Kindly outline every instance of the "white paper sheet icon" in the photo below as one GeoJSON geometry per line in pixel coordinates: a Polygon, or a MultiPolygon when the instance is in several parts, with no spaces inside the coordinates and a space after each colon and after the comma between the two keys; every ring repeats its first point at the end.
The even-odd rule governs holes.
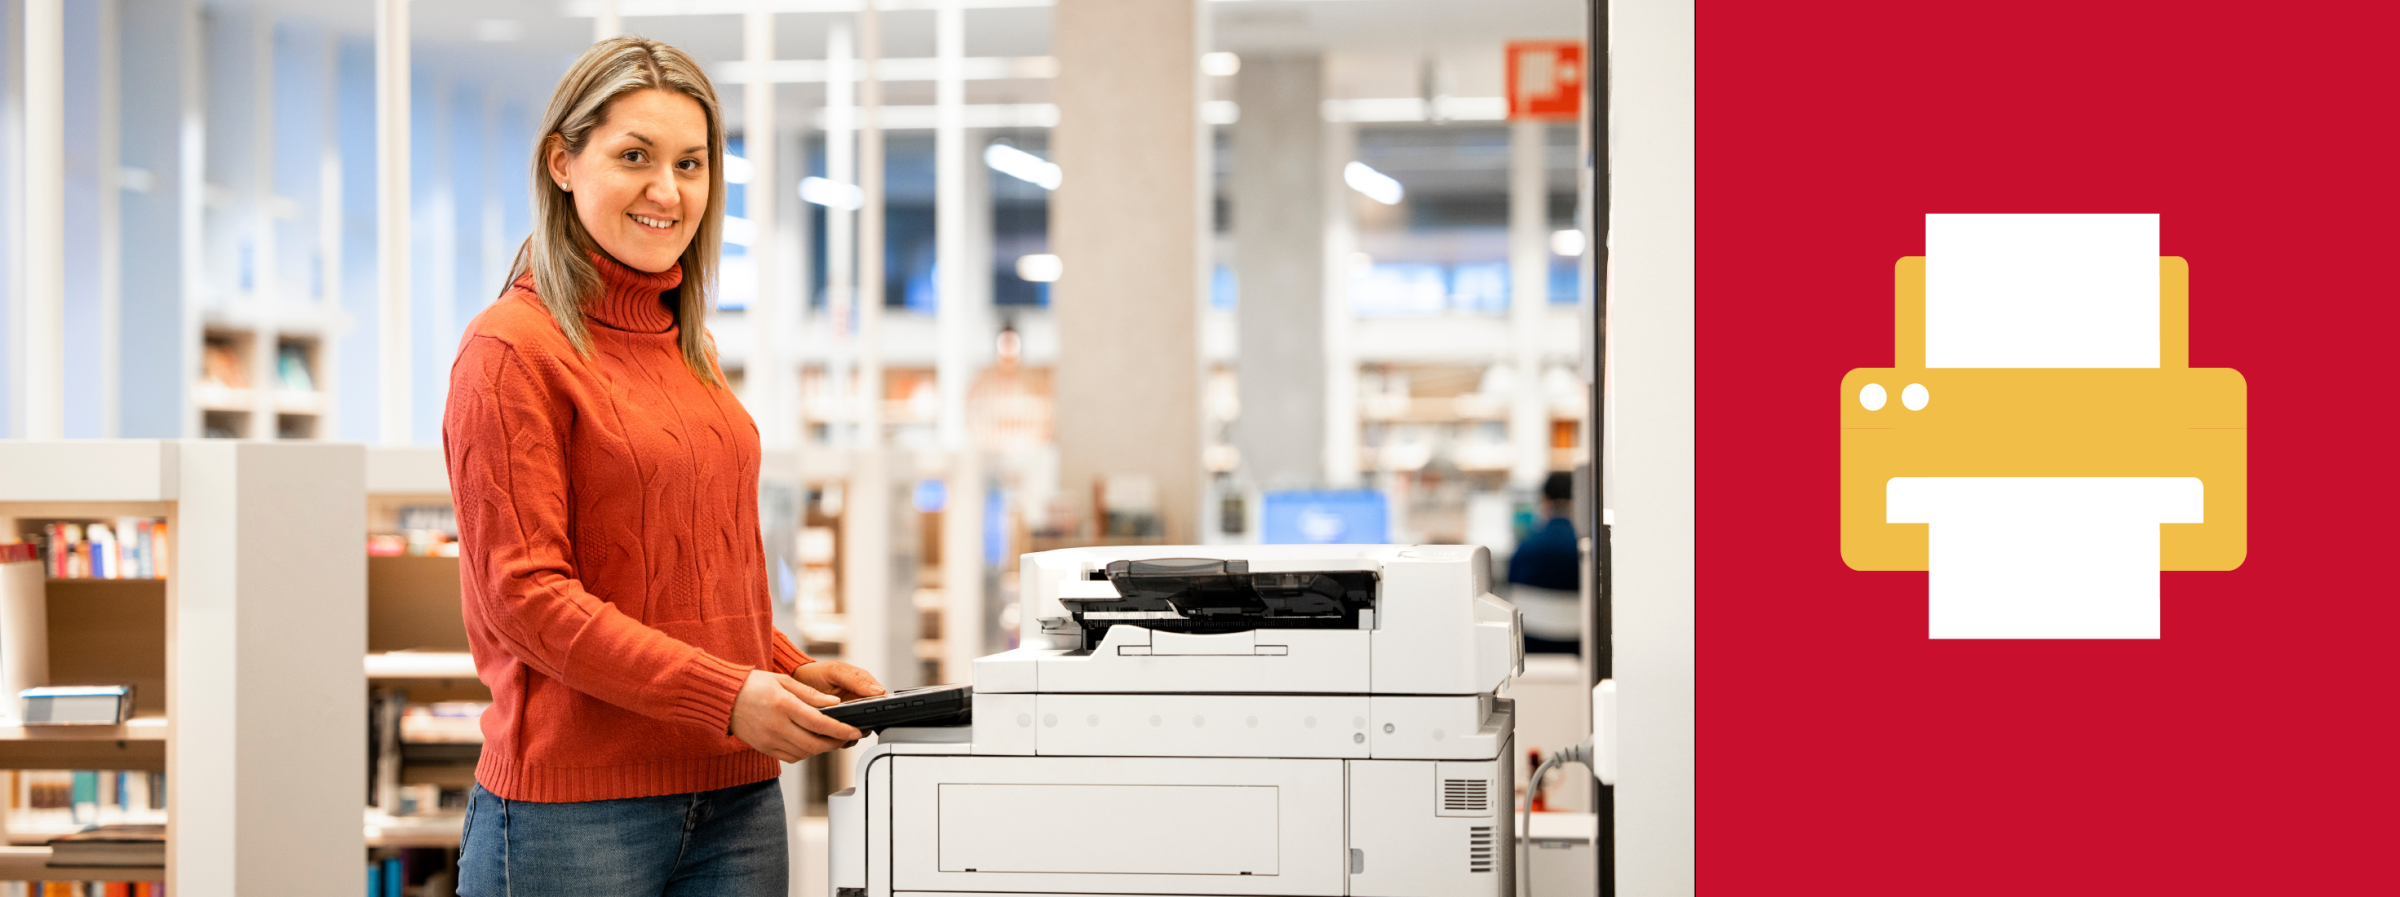
{"type": "Polygon", "coordinates": [[[2160,638],[2159,571],[2160,523],[2202,523],[2203,484],[2191,477],[1894,477],[1887,483],[1887,522],[1929,524],[1929,636],[1933,638],[2160,638]]]}
{"type": "Polygon", "coordinates": [[[1926,367],[1935,368],[2154,368],[2160,365],[2159,214],[1927,214],[1926,219],[1926,367]]]}

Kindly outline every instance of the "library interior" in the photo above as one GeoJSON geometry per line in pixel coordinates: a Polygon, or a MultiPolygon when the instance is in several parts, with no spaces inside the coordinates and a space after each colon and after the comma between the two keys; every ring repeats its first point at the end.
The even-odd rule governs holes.
{"type": "MultiPolygon", "coordinates": [[[[1688,304],[1640,302],[1690,257],[1648,234],[1689,230],[1689,4],[1537,0],[0,0],[0,707],[0,895],[364,894],[404,897],[558,892],[885,895],[912,891],[1146,894],[1571,895],[1690,892],[1689,623],[1610,605],[1678,563],[1614,518],[1689,528],[1642,506],[1678,482],[1614,472],[1648,447],[1638,395],[1688,370],[1688,304]],[[636,804],[670,795],[771,845],[694,872],[669,835],[659,882],[614,889],[577,876],[656,846],[568,844],[556,807],[636,804]],[[733,792],[770,809],[738,818],[733,792]]],[[[631,809],[590,825],[639,842],[631,809]]]]}

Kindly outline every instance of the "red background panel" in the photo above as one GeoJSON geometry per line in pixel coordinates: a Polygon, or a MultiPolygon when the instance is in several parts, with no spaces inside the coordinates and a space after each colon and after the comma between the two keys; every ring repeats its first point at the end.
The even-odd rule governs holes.
{"type": "Polygon", "coordinates": [[[2391,576],[2395,523],[2396,304],[2395,119],[2400,83],[2390,42],[2400,18],[2389,5],[2331,11],[2299,5],[1847,4],[1720,2],[1700,5],[1698,83],[1699,883],[1708,894],[2391,893],[2400,879],[2400,596],[2391,576]],[[1929,641],[1925,573],[1854,573],[1838,555],[1838,382],[1849,368],[1892,364],[1892,263],[1923,252],[1927,212],[2158,212],[2163,252],[2191,263],[2191,366],[2238,368],[2249,386],[2249,555],[2237,572],[2163,574],[2160,641],[1929,641]]]}

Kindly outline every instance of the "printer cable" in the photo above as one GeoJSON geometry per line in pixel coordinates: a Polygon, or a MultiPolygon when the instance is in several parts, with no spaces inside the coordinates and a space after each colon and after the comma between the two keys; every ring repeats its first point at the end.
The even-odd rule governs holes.
{"type": "Polygon", "coordinates": [[[1596,772],[1599,768],[1594,761],[1594,745],[1592,739],[1588,738],[1575,746],[1548,753],[1532,773],[1528,781],[1522,811],[1522,821],[1517,844],[1519,856],[1517,877],[1523,882],[1522,894],[1531,897],[1534,893],[1531,877],[1530,853],[1532,840],[1531,823],[1531,806],[1535,795],[1539,793],[1543,777],[1553,768],[1561,768],[1567,762],[1579,763],[1596,772]]]}

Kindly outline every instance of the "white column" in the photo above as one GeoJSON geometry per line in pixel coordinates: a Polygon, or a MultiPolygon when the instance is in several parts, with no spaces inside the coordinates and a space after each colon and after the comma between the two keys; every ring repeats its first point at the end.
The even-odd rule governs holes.
{"type": "Polygon", "coordinates": [[[277,263],[278,229],[274,212],[276,160],[273,16],[262,12],[251,16],[251,72],[252,108],[248,123],[252,132],[249,208],[252,230],[254,291],[249,301],[260,311],[251,356],[252,410],[247,438],[268,439],[279,438],[276,397],[279,388],[277,319],[284,302],[280,267],[277,263]]]}
{"type": "MultiPolygon", "coordinates": [[[[1065,493],[1087,502],[1097,479],[1118,474],[1145,477],[1156,489],[1158,515],[1168,544],[1196,542],[1202,485],[1200,400],[1202,371],[1197,333],[1204,285],[1201,263],[1206,128],[1199,119],[1200,69],[1205,4],[1195,0],[1123,3],[1112,0],[1060,0],[1053,13],[1059,123],[1053,132],[1053,160],[1063,168],[1064,182],[1052,195],[1051,241],[1065,268],[1052,293],[1059,343],[1055,382],[1061,485],[1065,493]]],[[[1101,508],[1090,508],[1088,517],[1097,524],[1101,508]]]]}
{"type": "Polygon", "coordinates": [[[25,362],[20,402],[24,411],[25,439],[55,439],[64,437],[64,314],[65,220],[63,0],[24,0],[24,217],[22,222],[24,330],[20,339],[25,362]]]}
{"type": "Polygon", "coordinates": [[[1528,488],[1539,487],[1549,470],[1550,416],[1542,385],[1540,348],[1547,316],[1548,247],[1547,192],[1544,152],[1547,126],[1541,122],[1519,121],[1510,125],[1509,206],[1508,246],[1511,277],[1510,303],[1511,349],[1508,362],[1516,372],[1514,393],[1510,398],[1509,434],[1512,450],[1511,485],[1528,488]]]}
{"type": "MultiPolygon", "coordinates": [[[[340,92],[337,86],[325,90],[319,111],[323,124],[318,154],[317,250],[321,267],[322,295],[317,298],[318,305],[328,316],[337,315],[343,306],[344,262],[343,174],[339,132],[340,92]]],[[[318,339],[314,373],[323,408],[314,432],[319,439],[342,439],[341,358],[343,340],[328,331],[318,339]]],[[[319,65],[329,78],[336,77],[339,70],[338,39],[328,31],[320,34],[319,65]]],[[[349,409],[352,414],[364,414],[367,409],[349,409]]]]}
{"type": "Polygon", "coordinates": [[[745,120],[744,127],[745,157],[751,164],[751,177],[745,189],[746,213],[755,230],[748,251],[757,276],[756,292],[748,314],[753,343],[745,379],[764,444],[774,448],[790,447],[796,440],[797,418],[784,389],[786,363],[781,351],[784,294],[779,269],[780,221],[777,211],[775,85],[766,74],[774,57],[774,14],[761,3],[744,18],[745,56],[751,78],[744,84],[745,120]]]}
{"type": "Polygon", "coordinates": [[[891,476],[884,453],[873,450],[853,451],[841,514],[843,617],[848,629],[842,658],[875,674],[887,687],[897,688],[915,680],[914,674],[893,665],[909,661],[910,654],[894,650],[896,613],[892,611],[892,525],[890,517],[891,476]]]}
{"type": "Polygon", "coordinates": [[[1620,696],[1620,782],[1616,788],[1618,890],[1624,894],[1677,895],[1695,891],[1694,449],[1694,4],[1688,0],[1618,0],[1609,6],[1612,66],[1611,150],[1610,355],[1615,461],[1629,475],[1616,479],[1614,542],[1614,670],[1620,696]]]}
{"type": "Polygon", "coordinates": [[[1353,340],[1356,323],[1347,292],[1356,240],[1352,197],[1340,173],[1356,152],[1356,127],[1351,123],[1326,122],[1319,181],[1324,217],[1322,310],[1325,366],[1325,484],[1331,488],[1357,486],[1360,475],[1361,422],[1359,409],[1358,364],[1353,340]]]}
{"type": "Polygon", "coordinates": [[[97,220],[99,234],[98,259],[99,386],[101,410],[100,437],[113,439],[121,435],[122,397],[121,345],[122,335],[122,197],[120,192],[121,144],[121,112],[120,21],[118,0],[100,0],[98,7],[98,110],[96,174],[98,199],[97,220]]]}
{"type": "Polygon", "coordinates": [[[366,758],[358,743],[364,727],[365,579],[365,457],[357,444],[166,443],[179,468],[168,620],[168,712],[174,728],[168,750],[170,885],[179,897],[228,897],[251,894],[334,894],[356,887],[365,844],[360,812],[366,758]]]}
{"type": "Polygon", "coordinates": [[[1240,415],[1232,431],[1246,483],[1263,489],[1317,486],[1326,462],[1326,328],[1332,323],[1325,311],[1325,189],[1322,58],[1314,54],[1258,55],[1246,59],[1233,87],[1242,117],[1232,126],[1234,230],[1242,299],[1238,315],[1240,415]]]}
{"type": "MultiPolygon", "coordinates": [[[[186,352],[199,353],[202,341],[201,306],[204,299],[205,268],[204,255],[206,124],[204,67],[202,46],[204,25],[199,3],[187,0],[180,11],[180,53],[179,140],[177,183],[182,346],[186,352]]],[[[199,437],[202,432],[202,414],[185,379],[178,379],[182,426],[186,437],[199,437]]]]}
{"type": "Polygon", "coordinates": [[[599,9],[594,21],[594,43],[620,36],[624,32],[619,0],[599,0],[599,9]]]}
{"type": "MultiPolygon", "coordinates": [[[[845,444],[856,423],[856,410],[850,404],[856,260],[856,223],[853,210],[839,204],[827,206],[827,307],[829,350],[825,365],[825,391],[832,411],[843,416],[829,428],[832,443],[845,444]]],[[[856,66],[849,24],[838,20],[829,26],[827,98],[825,111],[826,179],[836,185],[853,185],[856,177],[854,89],[856,66]]]]}
{"type": "Polygon", "coordinates": [[[946,479],[946,498],[941,518],[940,547],[943,606],[941,639],[943,680],[950,683],[969,682],[972,661],[985,653],[983,527],[985,494],[979,456],[971,452],[953,453],[946,479]]]}
{"type": "Polygon", "coordinates": [[[973,338],[969,331],[975,308],[968,298],[972,269],[968,262],[968,205],[966,191],[968,158],[964,120],[964,13],[957,0],[944,0],[935,13],[937,75],[936,90],[937,121],[935,134],[937,323],[938,337],[936,378],[940,399],[938,426],[939,445],[953,452],[967,447],[966,401],[972,370],[969,360],[973,338]]]}
{"type": "Polygon", "coordinates": [[[861,126],[858,138],[859,184],[863,197],[858,223],[858,324],[859,376],[858,445],[872,449],[883,445],[883,365],[881,335],[886,273],[885,258],[884,137],[882,115],[880,15],[875,0],[864,0],[859,14],[861,126]]]}
{"type": "Polygon", "coordinates": [[[380,442],[388,446],[412,443],[410,244],[410,188],[409,161],[410,89],[409,0],[377,0],[377,69],[378,265],[380,442]]]}
{"type": "MultiPolygon", "coordinates": [[[[779,374],[793,431],[793,446],[803,445],[808,437],[803,425],[801,375],[806,362],[804,337],[811,304],[813,224],[807,203],[795,202],[780,205],[783,222],[779,229],[779,282],[785,285],[780,339],[787,348],[783,355],[784,370],[779,374]]],[[[797,195],[780,192],[796,187],[809,169],[805,124],[810,116],[799,115],[790,141],[778,141],[782,158],[778,161],[776,181],[765,189],[775,190],[786,199],[797,195]]]]}

